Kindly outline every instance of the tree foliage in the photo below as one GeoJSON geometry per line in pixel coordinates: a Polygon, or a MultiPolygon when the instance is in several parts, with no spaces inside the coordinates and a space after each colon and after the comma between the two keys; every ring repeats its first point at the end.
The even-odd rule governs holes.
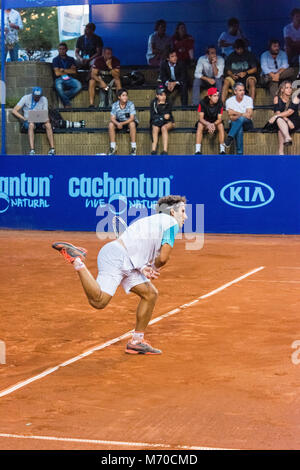
{"type": "Polygon", "coordinates": [[[24,27],[24,29],[20,32],[19,36],[21,48],[25,49],[30,59],[39,60],[48,56],[51,49],[56,49],[59,41],[57,17],[57,9],[53,7],[43,8],[28,8],[20,11],[24,27]]]}

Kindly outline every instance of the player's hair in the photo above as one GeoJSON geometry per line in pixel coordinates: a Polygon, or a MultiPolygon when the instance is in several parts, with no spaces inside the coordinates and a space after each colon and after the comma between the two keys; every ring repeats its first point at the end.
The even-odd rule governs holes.
{"type": "Polygon", "coordinates": [[[215,49],[213,50],[217,51],[217,49],[215,45],[210,45],[206,47],[205,52],[207,54],[208,54],[210,49],[215,49]]]}
{"type": "Polygon", "coordinates": [[[95,24],[91,22],[91,23],[86,24],[86,28],[90,29],[94,32],[96,30],[96,26],[95,24]]]}
{"type": "MultiPolygon", "coordinates": [[[[290,80],[283,80],[285,81],[281,82],[278,88],[276,95],[277,96],[281,98],[283,98],[282,97],[284,90],[284,89],[287,84],[291,84],[292,86],[292,81],[290,80]]],[[[291,95],[286,103],[285,108],[285,112],[288,109],[292,100],[292,96],[291,95]]]]}
{"type": "Polygon", "coordinates": [[[64,42],[60,42],[62,43],[59,43],[58,47],[65,47],[68,51],[68,47],[66,43],[64,42]]]}
{"type": "Polygon", "coordinates": [[[164,19],[160,19],[156,21],[154,30],[157,31],[160,25],[161,26],[165,26],[165,28],[167,24],[165,20],[164,19]]]}
{"type": "Polygon", "coordinates": [[[241,49],[246,50],[246,44],[244,40],[240,38],[238,40],[237,38],[233,45],[234,49],[236,49],[243,48],[241,49]]]}
{"type": "Polygon", "coordinates": [[[300,14],[300,9],[298,8],[294,8],[291,12],[291,17],[293,18],[296,14],[300,14]]]}
{"type": "Polygon", "coordinates": [[[237,90],[235,89],[239,86],[242,86],[245,90],[245,85],[241,82],[236,82],[233,87],[233,90],[237,90]]]}
{"type": "Polygon", "coordinates": [[[168,195],[170,196],[165,196],[159,199],[156,206],[156,212],[170,214],[170,209],[178,210],[180,204],[182,203],[186,204],[186,198],[185,196],[175,195],[168,195]]]}
{"type": "Polygon", "coordinates": [[[273,44],[279,44],[280,47],[280,41],[278,39],[274,38],[270,39],[268,42],[268,44],[269,50],[273,44]]]}
{"type": "Polygon", "coordinates": [[[239,20],[236,18],[233,17],[229,19],[227,25],[228,23],[228,27],[229,26],[239,25],[239,20]]]}
{"type": "Polygon", "coordinates": [[[124,88],[122,88],[118,90],[117,95],[118,99],[124,92],[126,92],[128,96],[128,90],[124,88]]]}

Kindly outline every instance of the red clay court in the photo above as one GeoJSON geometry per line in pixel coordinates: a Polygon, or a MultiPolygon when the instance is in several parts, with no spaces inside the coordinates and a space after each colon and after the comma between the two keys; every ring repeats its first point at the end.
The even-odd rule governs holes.
{"type": "Polygon", "coordinates": [[[2,308],[0,337],[6,344],[6,364],[0,365],[0,449],[87,449],[104,450],[221,448],[226,449],[300,449],[298,389],[300,368],[297,351],[291,344],[300,339],[299,322],[300,294],[300,236],[206,235],[204,247],[201,251],[185,251],[185,240],[177,240],[170,261],[155,284],[160,292],[153,318],[159,319],[148,328],[146,338],[164,353],[160,356],[131,356],[124,353],[126,341],[122,336],[134,328],[137,299],[134,295],[127,296],[120,287],[106,310],[98,311],[89,306],[75,272],[50,245],[54,240],[66,240],[89,249],[87,265],[96,276],[96,257],[101,244],[94,233],[1,231],[1,294],[2,308]]]}

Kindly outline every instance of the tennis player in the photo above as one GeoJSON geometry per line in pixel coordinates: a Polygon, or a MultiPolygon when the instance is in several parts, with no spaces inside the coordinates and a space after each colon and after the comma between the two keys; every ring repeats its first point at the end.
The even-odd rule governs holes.
{"type": "Polygon", "coordinates": [[[76,247],[66,242],[56,242],[51,246],[60,252],[68,262],[72,264],[77,272],[90,305],[97,309],[104,309],[115,293],[117,288],[121,284],[126,293],[132,292],[141,298],[136,313],[136,326],[131,339],[127,344],[125,352],[131,354],[146,354],[150,355],[162,354],[160,350],[152,347],[144,338],[144,332],[151,318],[157,298],[158,292],[150,280],[157,279],[160,274],[160,268],[166,264],[173,248],[176,235],[184,223],[187,217],[185,210],[186,197],[171,195],[160,198],[156,208],[157,214],[137,220],[127,228],[117,240],[107,243],[98,253],[98,275],[96,280],[84,264],[87,252],[84,248],[76,247]]]}

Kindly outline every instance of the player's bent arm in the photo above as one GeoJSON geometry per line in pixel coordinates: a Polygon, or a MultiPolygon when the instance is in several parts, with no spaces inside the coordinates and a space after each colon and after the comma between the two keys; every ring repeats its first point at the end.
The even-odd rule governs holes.
{"type": "Polygon", "coordinates": [[[64,73],[63,69],[56,67],[54,69],[55,76],[58,77],[62,76],[64,73]]]}
{"type": "Polygon", "coordinates": [[[252,119],[253,113],[253,109],[251,108],[247,108],[246,110],[245,117],[248,119],[252,119]]]}
{"type": "Polygon", "coordinates": [[[13,109],[12,112],[13,115],[20,119],[24,121],[26,121],[26,120],[22,114],[18,112],[21,110],[21,107],[16,105],[13,109]]]}
{"type": "Polygon", "coordinates": [[[168,243],[164,243],[161,248],[160,253],[157,257],[154,262],[154,266],[158,269],[166,264],[169,259],[172,249],[171,245],[169,245],[168,243]]]}
{"type": "Polygon", "coordinates": [[[222,123],[222,114],[218,114],[217,118],[218,119],[214,122],[215,126],[217,126],[222,123]]]}
{"type": "Polygon", "coordinates": [[[237,120],[240,116],[241,118],[242,114],[236,111],[229,109],[227,110],[228,114],[230,120],[237,120]]]}

